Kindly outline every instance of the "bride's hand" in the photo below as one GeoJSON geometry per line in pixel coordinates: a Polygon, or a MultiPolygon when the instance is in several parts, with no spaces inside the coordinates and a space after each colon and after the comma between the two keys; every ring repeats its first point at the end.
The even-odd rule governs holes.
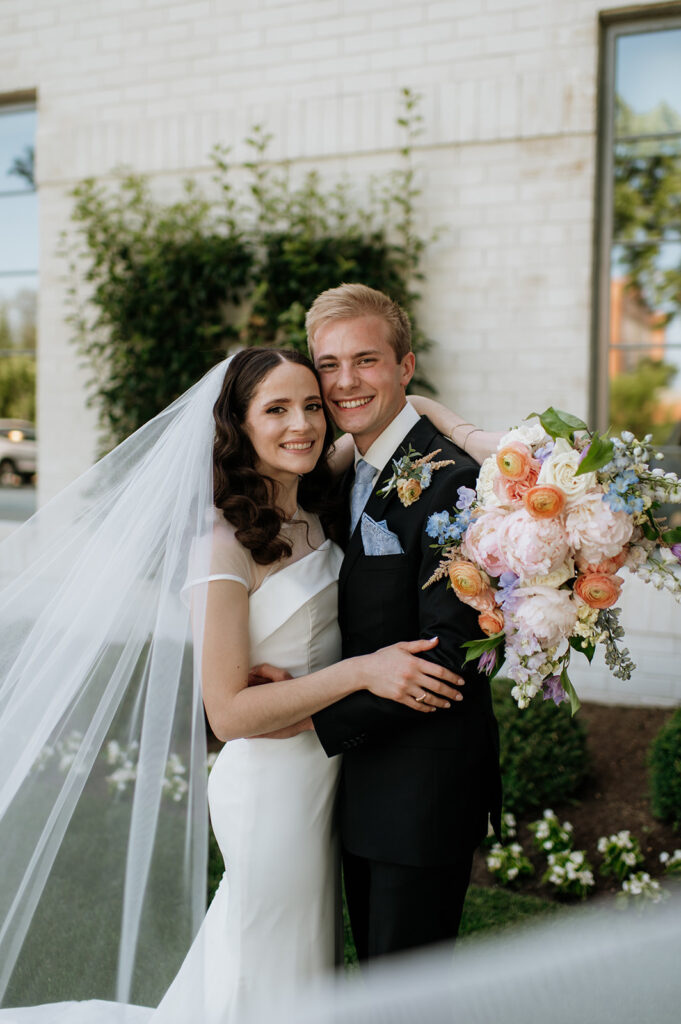
{"type": "Polygon", "coordinates": [[[460,701],[464,696],[454,687],[463,686],[465,682],[463,678],[443,666],[415,656],[417,654],[431,650],[438,644],[438,637],[430,639],[402,642],[383,648],[373,654],[362,656],[356,660],[363,663],[361,669],[366,676],[364,687],[376,695],[403,704],[411,709],[426,712],[449,707],[452,701],[460,701]]]}

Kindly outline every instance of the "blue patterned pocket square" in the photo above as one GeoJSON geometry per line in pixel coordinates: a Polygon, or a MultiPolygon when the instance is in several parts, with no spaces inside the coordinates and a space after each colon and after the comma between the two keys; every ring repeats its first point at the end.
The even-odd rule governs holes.
{"type": "Polygon", "coordinates": [[[365,554],[369,556],[376,556],[398,554],[404,553],[398,536],[387,528],[387,520],[376,522],[364,512],[361,521],[361,535],[365,554]]]}

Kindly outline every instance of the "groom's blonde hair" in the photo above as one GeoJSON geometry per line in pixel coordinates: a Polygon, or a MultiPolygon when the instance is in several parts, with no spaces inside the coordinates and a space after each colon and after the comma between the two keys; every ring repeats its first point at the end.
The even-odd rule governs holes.
{"type": "Polygon", "coordinates": [[[411,326],[408,316],[399,305],[382,292],[361,284],[350,284],[344,283],[338,287],[326,290],[317,296],[306,315],[306,328],[309,351],[312,355],[315,335],[323,327],[332,322],[371,316],[379,317],[387,324],[389,331],[388,340],[395,353],[397,362],[401,362],[405,355],[411,351],[411,326]]]}

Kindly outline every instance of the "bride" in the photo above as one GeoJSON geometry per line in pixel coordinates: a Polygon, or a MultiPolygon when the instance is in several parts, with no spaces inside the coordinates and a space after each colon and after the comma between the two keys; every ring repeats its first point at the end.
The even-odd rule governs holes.
{"type": "Polygon", "coordinates": [[[225,1023],[257,1012],[269,997],[286,998],[338,961],[338,871],[332,822],[339,763],[326,757],[312,729],[299,726],[315,712],[360,688],[429,714],[462,695],[448,685],[462,681],[444,668],[416,657],[437,641],[414,641],[341,662],[335,587],[340,563],[332,476],[326,457],[333,437],[312,364],[298,353],[252,348],[229,359],[86,474],[14,535],[1,569],[9,581],[0,594],[3,648],[0,690],[0,846],[4,854],[0,890],[0,988],[6,1005],[25,1008],[0,1011],[0,1019],[26,1021],[143,1019],[225,1023]],[[201,697],[212,729],[226,743],[211,770],[208,790],[211,818],[227,872],[199,930],[206,856],[205,754],[201,697]],[[293,679],[249,687],[248,669],[260,661],[280,665],[293,679]],[[155,1004],[176,974],[156,1011],[130,1004],[155,1004]],[[193,934],[197,934],[179,972],[178,964],[193,934]],[[113,1002],[63,1003],[93,997],[113,1002]]]}

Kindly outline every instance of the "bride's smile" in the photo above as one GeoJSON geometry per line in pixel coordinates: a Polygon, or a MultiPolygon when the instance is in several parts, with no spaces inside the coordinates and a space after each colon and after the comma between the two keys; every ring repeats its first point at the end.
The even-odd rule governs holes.
{"type": "Polygon", "coordinates": [[[323,450],[326,426],[319,386],[313,373],[305,367],[289,362],[283,362],[271,371],[255,391],[243,425],[256,455],[256,467],[260,473],[273,479],[287,488],[303,474],[310,472],[318,460],[323,450]]]}

